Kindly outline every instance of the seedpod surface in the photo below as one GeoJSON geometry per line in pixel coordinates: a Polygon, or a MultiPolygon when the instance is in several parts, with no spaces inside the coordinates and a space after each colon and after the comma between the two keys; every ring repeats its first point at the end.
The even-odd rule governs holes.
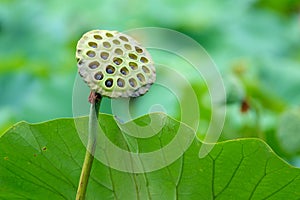
{"type": "Polygon", "coordinates": [[[89,86],[91,90],[104,96],[107,96],[112,98],[123,97],[136,97],[142,95],[147,92],[150,87],[154,82],[156,78],[155,67],[149,52],[135,40],[129,36],[116,31],[98,30],[93,30],[84,34],[77,44],[76,55],[79,74],[89,86]]]}

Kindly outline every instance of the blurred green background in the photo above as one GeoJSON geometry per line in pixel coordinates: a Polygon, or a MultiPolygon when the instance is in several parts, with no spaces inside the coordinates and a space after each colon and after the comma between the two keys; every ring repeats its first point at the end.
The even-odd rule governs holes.
{"type": "MultiPolygon", "coordinates": [[[[101,1],[97,0],[77,1],[2,0],[0,6],[0,135],[14,123],[23,120],[31,122],[39,122],[60,117],[72,117],[72,90],[75,76],[77,72],[75,53],[76,43],[83,33],[91,29],[126,30],[134,28],[151,26],[170,28],[181,32],[195,39],[205,48],[217,65],[224,79],[227,93],[227,117],[221,140],[225,140],[243,137],[258,137],[264,140],[282,157],[296,166],[300,166],[300,13],[300,0],[275,1],[271,0],[247,0],[237,1],[231,0],[221,1],[215,0],[197,1],[179,0],[125,1],[107,0],[101,1]]],[[[207,88],[202,81],[193,83],[199,94],[199,105],[203,122],[208,122],[210,115],[210,110],[206,105],[207,88]]],[[[171,112],[177,108],[171,104],[167,103],[171,112]]],[[[163,99],[168,102],[168,93],[164,93],[163,99]]],[[[156,88],[158,94],[160,88],[156,88]]]]}

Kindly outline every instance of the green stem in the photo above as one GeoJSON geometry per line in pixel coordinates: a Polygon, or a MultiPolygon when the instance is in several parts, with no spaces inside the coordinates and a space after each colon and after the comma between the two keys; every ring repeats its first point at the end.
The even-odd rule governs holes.
{"type": "Polygon", "coordinates": [[[98,124],[99,111],[100,107],[101,99],[103,99],[99,96],[98,98],[97,96],[93,102],[91,102],[89,120],[88,141],[86,149],[86,152],[84,161],[82,169],[78,187],[77,191],[76,200],[84,200],[85,198],[88,182],[93,162],[97,142],[98,124]]]}

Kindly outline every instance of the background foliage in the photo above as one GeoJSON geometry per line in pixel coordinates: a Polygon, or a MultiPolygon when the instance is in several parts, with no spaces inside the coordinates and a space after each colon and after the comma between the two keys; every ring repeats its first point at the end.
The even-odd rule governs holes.
{"type": "MultiPolygon", "coordinates": [[[[300,27],[299,14],[300,4],[298,0],[276,1],[267,0],[219,1],[201,1],[165,0],[139,1],[135,0],[125,1],[109,0],[66,1],[62,2],[57,0],[47,1],[29,0],[25,1],[15,0],[8,0],[0,2],[0,134],[15,122],[22,120],[33,122],[38,122],[59,117],[72,117],[72,87],[77,70],[74,55],[76,42],[84,32],[93,29],[125,30],[138,27],[153,26],[170,28],[185,33],[199,42],[208,52],[216,63],[224,78],[228,95],[228,107],[227,118],[221,140],[245,137],[258,137],[263,139],[282,157],[294,165],[300,166],[299,131],[300,117],[300,27]]],[[[204,123],[209,120],[209,110],[205,106],[205,101],[199,101],[204,123]]],[[[204,99],[207,92],[203,83],[195,82],[195,86],[201,93],[200,99],[204,99]]],[[[176,117],[176,106],[168,104],[167,110],[176,117]]],[[[153,92],[160,93],[159,89],[154,88],[153,92]]],[[[169,99],[164,92],[165,97],[159,99],[169,99]]]]}

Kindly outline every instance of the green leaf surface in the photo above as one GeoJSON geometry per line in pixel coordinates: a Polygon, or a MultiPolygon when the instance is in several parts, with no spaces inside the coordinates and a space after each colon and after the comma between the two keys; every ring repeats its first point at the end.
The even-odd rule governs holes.
{"type": "MultiPolygon", "coordinates": [[[[234,140],[216,144],[211,152],[204,158],[198,158],[199,149],[203,144],[195,139],[182,156],[170,165],[158,170],[146,173],[133,173],[123,172],[110,168],[95,159],[87,192],[87,199],[193,199],[300,199],[300,169],[291,167],[283,161],[262,141],[255,139],[234,140]]],[[[0,199],[75,199],[77,185],[84,157],[85,149],[75,127],[74,119],[59,119],[39,124],[29,124],[22,122],[16,125],[6,132],[0,139],[0,199]]],[[[191,132],[190,128],[170,118],[165,115],[165,125],[158,134],[150,138],[150,143],[146,138],[138,139],[130,138],[120,131],[113,118],[109,115],[101,115],[101,126],[110,140],[123,148],[138,149],[139,152],[146,152],[169,143],[171,138],[176,134],[177,129],[181,124],[186,132],[191,132]]],[[[135,120],[139,124],[147,124],[150,116],[145,116],[135,120]]],[[[87,118],[79,118],[79,124],[86,124],[87,118]]]]}

